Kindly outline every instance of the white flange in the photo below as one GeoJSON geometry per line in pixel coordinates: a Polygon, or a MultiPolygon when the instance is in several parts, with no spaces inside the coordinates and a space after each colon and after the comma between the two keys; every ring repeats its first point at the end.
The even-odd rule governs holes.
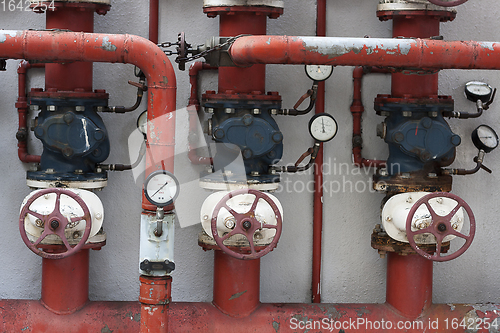
{"type": "MultiPolygon", "coordinates": [[[[410,210],[415,203],[421,198],[430,192],[410,192],[408,193],[403,193],[392,196],[385,204],[382,211],[382,224],[385,231],[390,237],[398,241],[408,243],[406,232],[406,221],[410,210]]],[[[412,220],[412,230],[415,231],[428,227],[432,221],[430,213],[425,205],[422,204],[416,211],[412,220]]],[[[452,199],[443,197],[438,197],[429,200],[430,205],[438,215],[446,216],[458,203],[452,199]]],[[[450,221],[455,230],[460,231],[464,223],[464,211],[461,207],[450,221]]],[[[435,237],[430,234],[423,234],[415,236],[416,243],[421,244],[436,244],[435,237]]],[[[449,235],[444,238],[442,242],[448,242],[457,236],[449,235]]]]}
{"type": "Polygon", "coordinates": [[[449,7],[444,7],[432,4],[426,0],[381,0],[378,5],[377,11],[395,11],[418,10],[443,11],[456,12],[456,9],[449,7]]]}
{"type": "MultiPolygon", "coordinates": [[[[220,191],[212,194],[205,200],[202,206],[200,217],[203,228],[206,234],[212,237],[211,225],[212,215],[216,206],[229,191],[220,191]]],[[[230,208],[241,214],[247,213],[255,199],[255,196],[251,194],[242,194],[229,199],[226,203],[230,208]]],[[[269,204],[263,200],[259,200],[255,209],[255,216],[259,222],[273,225],[277,225],[276,215],[269,204]]],[[[226,208],[221,208],[217,218],[217,227],[221,235],[229,232],[233,229],[236,221],[226,208]]],[[[254,244],[258,246],[268,244],[273,240],[276,230],[268,228],[255,233],[254,238],[254,244]]],[[[242,235],[234,235],[224,243],[227,244],[233,241],[238,245],[244,239],[246,242],[246,237],[242,235]]],[[[263,193],[271,198],[278,208],[283,220],[283,209],[281,204],[276,197],[267,193],[263,193]]]]}
{"type": "Polygon", "coordinates": [[[284,1],[278,0],[204,0],[203,7],[219,7],[242,6],[262,6],[280,8],[284,8],[284,1]]]}
{"type": "Polygon", "coordinates": [[[59,187],[64,186],[64,188],[69,188],[92,189],[101,189],[107,186],[107,180],[103,179],[103,180],[79,181],[68,181],[52,180],[48,181],[42,180],[37,180],[27,179],[27,186],[31,188],[40,189],[59,187]]]}
{"type": "Polygon", "coordinates": [[[254,184],[250,183],[244,184],[246,183],[236,182],[233,183],[229,182],[214,182],[210,181],[200,180],[199,182],[199,186],[205,189],[215,191],[230,191],[247,188],[262,191],[275,191],[279,188],[279,183],[258,183],[254,184]]]}
{"type": "MultiPolygon", "coordinates": [[[[92,225],[89,240],[91,242],[90,238],[96,235],[102,227],[104,216],[103,204],[97,195],[89,191],[80,189],[66,189],[76,194],[84,201],[88,208],[91,215],[92,225]]],[[[44,215],[49,215],[55,208],[55,204],[57,196],[56,193],[50,193],[37,198],[31,205],[29,210],[44,215]]],[[[73,199],[66,195],[62,194],[60,198],[60,212],[69,219],[73,217],[83,216],[84,212],[80,205],[73,199]]],[[[28,213],[25,219],[24,226],[27,234],[30,241],[35,242],[42,234],[44,227],[39,219],[28,213]]],[[[65,234],[70,244],[78,242],[83,234],[86,224],[78,221],[68,225],[65,230],[65,234]]],[[[56,235],[49,235],[40,243],[45,244],[62,244],[62,240],[56,235]]],[[[31,192],[23,201],[20,211],[31,197],[41,190],[37,190],[31,192]]]]}

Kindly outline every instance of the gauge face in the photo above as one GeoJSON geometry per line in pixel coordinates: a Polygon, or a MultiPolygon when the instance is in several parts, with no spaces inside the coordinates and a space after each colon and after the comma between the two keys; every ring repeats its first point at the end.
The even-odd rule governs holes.
{"type": "Polygon", "coordinates": [[[311,135],[316,141],[325,142],[333,139],[337,133],[338,128],[336,120],[330,114],[323,113],[315,115],[310,121],[309,124],[309,130],[311,135]]]}
{"type": "Polygon", "coordinates": [[[333,71],[333,66],[327,65],[306,65],[305,68],[306,73],[309,78],[314,81],[323,81],[327,79],[332,75],[333,71]]]}
{"type": "Polygon", "coordinates": [[[472,140],[477,149],[483,150],[488,153],[497,147],[499,143],[499,139],[495,131],[490,127],[486,125],[481,125],[475,129],[472,133],[472,140]]]}
{"type": "Polygon", "coordinates": [[[480,100],[485,103],[489,101],[493,90],[491,86],[486,83],[477,81],[471,81],[473,82],[468,82],[465,87],[465,91],[466,97],[470,100],[475,102],[478,100],[480,100]]]}
{"type": "Polygon", "coordinates": [[[137,120],[137,127],[139,131],[145,135],[147,134],[147,110],[145,111],[143,111],[139,116],[137,120]]]}
{"type": "Polygon", "coordinates": [[[152,173],[148,176],[144,185],[144,192],[147,199],[154,205],[158,207],[163,207],[172,204],[178,195],[180,188],[178,181],[173,174],[167,171],[163,170],[159,170],[152,173]]]}

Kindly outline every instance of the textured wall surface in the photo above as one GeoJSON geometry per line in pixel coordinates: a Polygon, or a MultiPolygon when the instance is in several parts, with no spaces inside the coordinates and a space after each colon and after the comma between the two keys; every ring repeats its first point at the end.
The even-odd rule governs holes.
{"type": "MultiPolygon", "coordinates": [[[[327,83],[326,110],[335,116],[340,127],[337,137],[325,145],[325,162],[330,166],[325,176],[323,254],[323,302],[383,302],[385,298],[385,262],[370,245],[370,235],[375,224],[379,223],[380,205],[383,195],[370,190],[371,171],[354,169],[351,162],[351,137],[352,119],[349,111],[352,95],[352,67],[338,67],[327,83]]],[[[498,202],[500,182],[500,150],[486,156],[485,164],[493,170],[492,176],[482,171],[475,175],[455,177],[453,192],[467,201],[477,216],[477,236],[468,252],[454,261],[434,264],[434,301],[438,303],[500,302],[500,241],[499,207],[498,202]]],[[[19,236],[18,217],[20,204],[29,191],[25,181],[25,166],[17,158],[16,144],[17,114],[14,106],[17,90],[17,60],[8,60],[7,72],[1,72],[0,101],[0,146],[2,185],[0,208],[3,214],[0,236],[0,298],[40,298],[41,259],[28,250],[19,236]]],[[[139,291],[138,272],[139,231],[141,191],[131,172],[109,173],[109,185],[98,194],[105,205],[107,244],[101,251],[91,251],[90,294],[91,300],[137,300],[139,291]]],[[[190,90],[187,72],[177,71],[178,92],[177,105],[178,110],[176,175],[182,180],[182,193],[177,202],[179,220],[176,231],[173,297],[176,301],[210,301],[212,296],[213,253],[203,251],[197,244],[197,235],[201,230],[198,211],[209,192],[199,188],[196,179],[201,167],[190,165],[186,155],[188,124],[185,110],[190,90]]],[[[263,302],[309,302],[311,297],[312,211],[312,194],[307,190],[312,174],[283,175],[283,188],[276,195],[282,202],[285,213],[283,234],[277,248],[262,259],[261,298],[263,302]]],[[[391,22],[379,22],[376,15],[377,0],[337,0],[328,2],[327,36],[391,37],[391,22]]],[[[160,41],[175,41],[179,31],[185,31],[189,42],[196,46],[218,33],[218,19],[209,19],[202,13],[202,0],[194,1],[161,1],[160,41]]],[[[459,7],[455,22],[441,24],[442,35],[448,40],[499,41],[500,29],[498,25],[499,8],[496,0],[472,0],[459,7]]],[[[111,11],[105,16],[95,16],[95,32],[135,34],[148,37],[148,1],[114,1],[111,11]]],[[[375,124],[384,120],[373,112],[373,98],[379,93],[390,93],[390,79],[381,74],[365,77],[363,85],[365,158],[387,158],[387,147],[375,134],[375,124]]],[[[286,0],[284,16],[268,22],[268,35],[315,35],[316,2],[311,0],[286,0]]],[[[111,105],[133,105],[135,89],[126,83],[134,78],[132,65],[94,64],[94,89],[107,89],[111,105]]],[[[269,65],[267,71],[267,91],[280,91],[285,108],[290,108],[310,86],[302,66],[269,65]]],[[[500,88],[499,72],[447,70],[440,73],[439,93],[454,96],[456,110],[473,112],[473,105],[464,98],[463,85],[470,80],[482,80],[500,88]]],[[[470,167],[476,151],[469,138],[472,130],[483,122],[500,130],[500,102],[496,102],[480,119],[449,121],[452,130],[463,138],[453,167],[470,167]]],[[[284,163],[294,162],[312,143],[307,130],[308,117],[281,117],[276,118],[285,137],[284,163]]],[[[108,163],[126,163],[128,159],[128,137],[135,128],[136,118],[144,105],[134,114],[104,116],[113,146],[108,163]]],[[[44,29],[44,16],[25,11],[3,11],[0,4],[0,29],[44,29]]],[[[204,90],[217,90],[217,77],[212,73],[205,73],[200,81],[204,90]]],[[[42,70],[32,70],[29,81],[30,87],[44,87],[42,70]]],[[[39,143],[33,142],[32,149],[40,151],[39,143]]]]}

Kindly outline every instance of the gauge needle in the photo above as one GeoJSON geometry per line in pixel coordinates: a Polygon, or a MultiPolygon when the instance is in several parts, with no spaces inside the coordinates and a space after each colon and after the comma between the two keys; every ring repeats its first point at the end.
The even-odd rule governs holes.
{"type": "Polygon", "coordinates": [[[322,132],[325,133],[325,128],[324,121],[322,118],[322,132]]]}
{"type": "Polygon", "coordinates": [[[153,197],[161,190],[168,184],[168,181],[158,189],[151,197],[153,197]]]}

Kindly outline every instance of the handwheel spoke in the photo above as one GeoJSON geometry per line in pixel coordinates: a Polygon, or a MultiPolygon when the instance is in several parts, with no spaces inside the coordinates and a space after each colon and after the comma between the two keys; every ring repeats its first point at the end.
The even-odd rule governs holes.
{"type": "Polygon", "coordinates": [[[56,212],[58,215],[60,212],[60,204],[61,196],[61,192],[56,192],[56,196],[55,207],[53,213],[56,212]]]}
{"type": "Polygon", "coordinates": [[[72,249],[72,248],[67,239],[65,235],[65,232],[63,228],[61,228],[56,233],[61,239],[63,242],[63,243],[68,251],[72,249]]]}
{"type": "Polygon", "coordinates": [[[439,257],[440,257],[442,244],[441,241],[438,241],[436,245],[436,256],[439,257]]]}
{"type": "Polygon", "coordinates": [[[262,228],[275,229],[279,228],[278,227],[278,225],[264,224],[262,224],[262,228]]]}
{"type": "Polygon", "coordinates": [[[412,231],[413,236],[414,235],[417,235],[422,234],[429,233],[434,235],[433,230],[431,227],[427,227],[427,228],[414,231],[412,231]]]}
{"type": "Polygon", "coordinates": [[[221,240],[222,242],[234,235],[238,234],[239,233],[235,230],[232,230],[232,231],[222,237],[221,236],[221,240]]]}
{"type": "Polygon", "coordinates": [[[48,235],[52,233],[48,231],[48,226],[43,232],[41,236],[35,241],[36,242],[32,244],[36,247],[40,244],[41,240],[42,241],[45,239],[47,235],[48,235]]]}
{"type": "Polygon", "coordinates": [[[453,229],[449,234],[462,238],[466,240],[467,240],[471,237],[470,236],[463,234],[453,229]]]}
{"type": "Polygon", "coordinates": [[[46,215],[43,215],[39,213],[33,211],[29,209],[27,210],[27,214],[29,214],[37,218],[42,220],[43,221],[46,217],[46,215]]]}
{"type": "Polygon", "coordinates": [[[83,217],[85,216],[82,216],[78,217],[73,217],[69,219],[70,223],[72,223],[86,219],[83,217]]]}
{"type": "Polygon", "coordinates": [[[251,207],[248,212],[255,212],[256,207],[259,201],[260,197],[256,196],[255,197],[254,202],[253,202],[251,207]]]}
{"type": "Polygon", "coordinates": [[[242,218],[243,214],[238,213],[233,209],[229,207],[225,202],[223,206],[223,207],[228,210],[228,212],[232,215],[238,220],[242,218]]]}
{"type": "Polygon", "coordinates": [[[438,218],[438,215],[431,206],[428,200],[424,202],[424,203],[429,211],[432,217],[432,220],[436,220],[434,219],[438,218]]]}
{"type": "Polygon", "coordinates": [[[247,236],[247,240],[248,240],[250,245],[251,251],[252,254],[257,253],[255,249],[255,245],[254,244],[253,239],[249,239],[247,236]]]}
{"type": "Polygon", "coordinates": [[[462,206],[460,203],[457,203],[456,207],[448,214],[444,217],[447,221],[451,221],[451,220],[453,217],[458,211],[462,206]]]}

